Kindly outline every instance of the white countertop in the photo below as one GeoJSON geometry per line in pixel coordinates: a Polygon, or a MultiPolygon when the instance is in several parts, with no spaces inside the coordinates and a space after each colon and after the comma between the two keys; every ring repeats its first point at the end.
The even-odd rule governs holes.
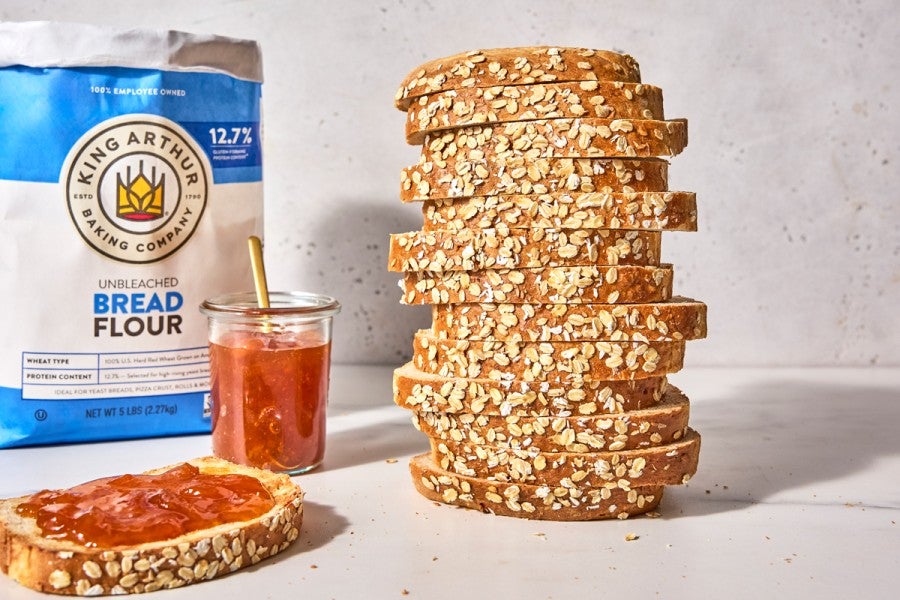
{"type": "MultiPolygon", "coordinates": [[[[302,538],[282,555],[224,578],[152,595],[159,598],[276,599],[487,598],[560,599],[576,597],[685,598],[885,598],[900,582],[900,369],[689,369],[670,378],[692,398],[691,425],[704,436],[699,471],[687,486],[668,488],[657,518],[579,523],[556,523],[505,518],[434,504],[418,495],[410,481],[405,459],[427,448],[426,438],[412,427],[406,412],[391,404],[390,367],[334,366],[326,462],[318,471],[296,478],[307,492],[302,538]]],[[[103,475],[139,471],[210,453],[208,435],[173,438],[5,450],[0,451],[0,497],[20,495],[41,488],[64,487],[103,475]]],[[[47,598],[0,575],[0,600],[47,598]]]]}

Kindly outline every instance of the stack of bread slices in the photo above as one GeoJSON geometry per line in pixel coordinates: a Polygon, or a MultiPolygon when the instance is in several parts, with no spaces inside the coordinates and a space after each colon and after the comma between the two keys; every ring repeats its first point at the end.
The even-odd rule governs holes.
{"type": "Polygon", "coordinates": [[[401,172],[401,199],[424,204],[423,230],[391,235],[389,270],[401,272],[402,303],[432,305],[432,327],[415,334],[413,359],[394,374],[394,402],[412,411],[415,426],[430,437],[431,452],[412,458],[410,467],[417,490],[433,500],[503,515],[560,520],[624,518],[656,509],[665,486],[685,483],[696,470],[701,437],[688,426],[689,401],[665,376],[682,368],[686,341],[706,336],[706,305],[672,295],[672,266],[660,262],[661,231],[696,231],[695,194],[668,190],[666,157],[677,155],[687,144],[686,120],[664,120],[661,89],[640,83],[639,67],[629,55],[577,48],[529,47],[474,51],[430,62],[411,72],[396,95],[396,107],[407,112],[406,141],[423,146],[419,162],[401,172]]]}

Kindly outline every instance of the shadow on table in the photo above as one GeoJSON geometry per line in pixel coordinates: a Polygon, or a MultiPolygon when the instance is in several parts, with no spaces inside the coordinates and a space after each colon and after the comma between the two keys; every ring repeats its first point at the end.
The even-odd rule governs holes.
{"type": "Polygon", "coordinates": [[[329,434],[325,459],[322,466],[323,470],[335,470],[425,452],[428,448],[427,438],[413,427],[407,418],[403,418],[401,422],[395,421],[381,422],[333,434],[329,434]]]}
{"type": "Polygon", "coordinates": [[[317,549],[327,544],[347,530],[349,526],[349,521],[331,506],[304,500],[304,522],[300,540],[296,545],[298,553],[317,549]]]}
{"type": "MultiPolygon", "coordinates": [[[[349,521],[331,506],[303,500],[303,522],[299,539],[288,548],[271,559],[271,562],[278,562],[290,559],[295,556],[324,546],[345,532],[349,527],[349,521]]],[[[268,559],[247,568],[248,571],[253,571],[262,567],[269,563],[268,559]]]]}
{"type": "MultiPolygon", "coordinates": [[[[703,436],[699,472],[686,489],[670,488],[664,501],[673,517],[699,515],[745,509],[748,503],[755,503],[784,491],[838,479],[867,469],[881,457],[900,454],[900,434],[896,431],[900,418],[900,389],[875,385],[842,386],[784,380],[753,384],[740,389],[734,396],[692,407],[691,423],[703,436]]],[[[847,489],[838,497],[849,503],[854,501],[855,494],[866,493],[861,489],[847,489]]]]}

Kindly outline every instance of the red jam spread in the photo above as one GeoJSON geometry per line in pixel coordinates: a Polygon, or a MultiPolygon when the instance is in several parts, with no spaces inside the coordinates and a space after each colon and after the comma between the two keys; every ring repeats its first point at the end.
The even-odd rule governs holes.
{"type": "Polygon", "coordinates": [[[325,341],[316,332],[305,332],[286,337],[250,332],[233,332],[210,345],[213,451],[215,455],[236,462],[277,471],[295,472],[320,463],[324,455],[326,406],[329,378],[330,342],[325,341]]]}
{"type": "Polygon", "coordinates": [[[246,475],[230,474],[218,475],[203,473],[195,466],[185,463],[159,474],[126,475],[95,480],[64,490],[44,490],[32,496],[15,509],[19,515],[34,518],[45,537],[70,541],[91,547],[132,546],[143,543],[171,539],[190,532],[226,523],[248,520],[264,514],[275,505],[271,495],[257,479],[246,475]]]}

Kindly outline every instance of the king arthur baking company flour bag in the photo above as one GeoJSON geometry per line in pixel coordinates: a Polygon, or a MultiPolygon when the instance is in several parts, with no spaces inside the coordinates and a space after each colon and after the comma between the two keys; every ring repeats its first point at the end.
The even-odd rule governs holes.
{"type": "Polygon", "coordinates": [[[251,278],[245,239],[262,231],[262,193],[260,129],[261,57],[256,42],[164,31],[116,31],[92,26],[56,23],[0,23],[0,382],[0,447],[208,431],[209,415],[203,413],[209,389],[206,323],[196,308],[205,297],[246,288],[251,278]]]}

